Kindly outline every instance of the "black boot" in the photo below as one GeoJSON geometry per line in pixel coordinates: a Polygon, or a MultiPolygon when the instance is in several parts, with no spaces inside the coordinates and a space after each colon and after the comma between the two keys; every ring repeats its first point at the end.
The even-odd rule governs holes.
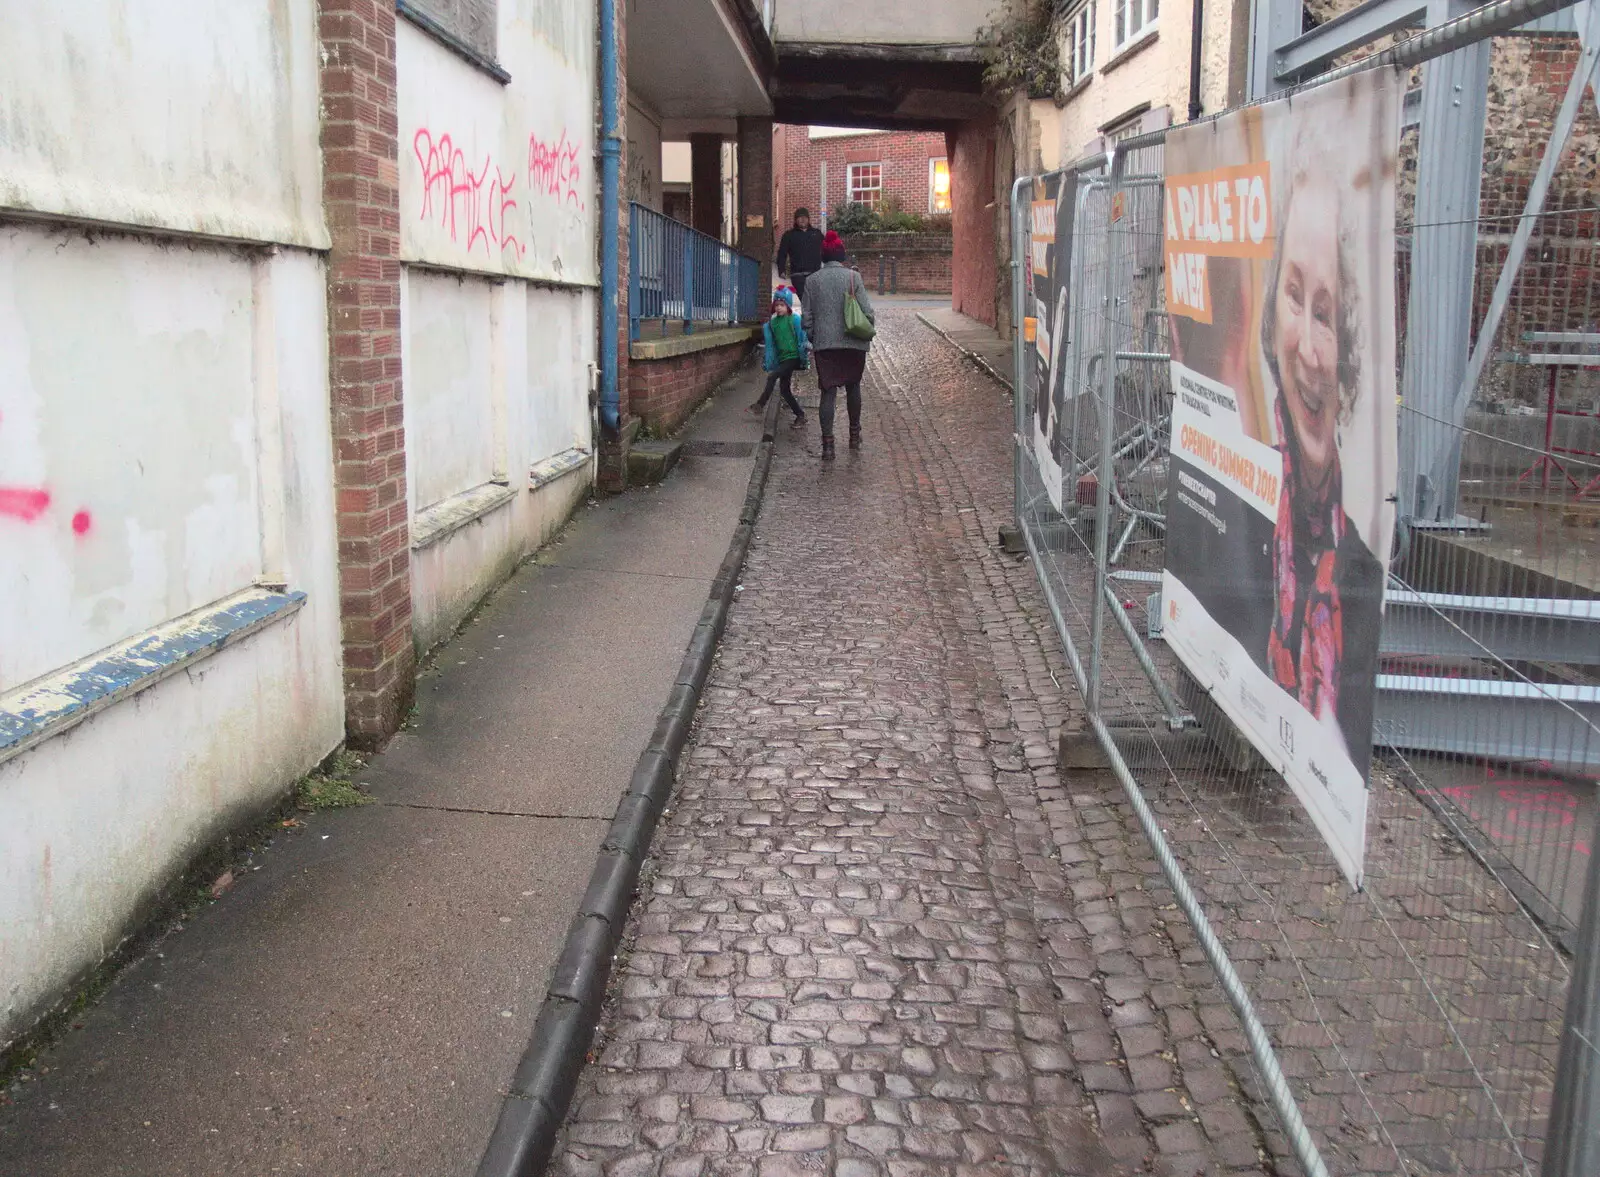
{"type": "Polygon", "coordinates": [[[835,445],[834,438],[830,435],[823,435],[822,440],[821,461],[833,461],[835,458],[835,445]]]}
{"type": "Polygon", "coordinates": [[[859,426],[850,428],[848,444],[851,450],[860,450],[862,447],[862,435],[859,426]]]}

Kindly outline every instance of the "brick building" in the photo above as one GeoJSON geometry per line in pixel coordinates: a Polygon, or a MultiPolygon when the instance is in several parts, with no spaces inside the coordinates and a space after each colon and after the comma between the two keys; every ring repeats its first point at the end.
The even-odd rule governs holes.
{"type": "Polygon", "coordinates": [[[774,207],[785,229],[795,207],[808,207],[819,225],[847,202],[855,201],[876,207],[888,198],[906,212],[922,215],[949,214],[951,193],[945,139],[941,133],[866,131],[834,128],[779,125],[774,128],[774,207]]]}
{"type": "MultiPolygon", "coordinates": [[[[773,193],[778,235],[789,227],[795,207],[810,208],[814,223],[823,227],[847,203],[862,203],[878,209],[890,207],[926,218],[948,218],[952,211],[952,190],[945,137],[942,133],[865,131],[852,129],[779,125],[773,130],[773,193]]],[[[931,233],[873,233],[848,239],[852,260],[870,280],[900,292],[945,294],[951,291],[951,241],[947,221],[930,224],[931,233]]]]}

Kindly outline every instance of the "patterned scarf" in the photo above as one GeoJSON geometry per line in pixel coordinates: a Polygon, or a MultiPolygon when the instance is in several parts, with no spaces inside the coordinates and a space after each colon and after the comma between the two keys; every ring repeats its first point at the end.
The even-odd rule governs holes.
{"type": "Polygon", "coordinates": [[[1301,459],[1299,444],[1280,397],[1276,405],[1276,421],[1282,444],[1283,471],[1274,540],[1273,566],[1276,610],[1268,648],[1268,659],[1274,680],[1319,719],[1334,714],[1339,694],[1342,653],[1342,611],[1337,581],[1336,554],[1348,523],[1342,507],[1342,474],[1336,454],[1334,467],[1321,494],[1315,495],[1300,486],[1294,470],[1301,459]]]}

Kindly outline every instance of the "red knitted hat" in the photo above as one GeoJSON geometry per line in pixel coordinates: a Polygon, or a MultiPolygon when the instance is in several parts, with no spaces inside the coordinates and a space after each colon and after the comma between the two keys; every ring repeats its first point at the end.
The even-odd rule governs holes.
{"type": "Polygon", "coordinates": [[[824,261],[835,260],[843,260],[847,253],[846,247],[837,232],[830,230],[824,236],[822,251],[824,261]]]}

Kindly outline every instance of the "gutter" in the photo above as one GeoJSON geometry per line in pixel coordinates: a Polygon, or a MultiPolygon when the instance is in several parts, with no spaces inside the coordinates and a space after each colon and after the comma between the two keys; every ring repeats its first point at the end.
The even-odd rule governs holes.
{"type": "Polygon", "coordinates": [[[1189,82],[1188,119],[1192,121],[1197,119],[1202,115],[1201,89],[1202,49],[1204,0],[1193,0],[1191,39],[1191,52],[1189,82]]]}

